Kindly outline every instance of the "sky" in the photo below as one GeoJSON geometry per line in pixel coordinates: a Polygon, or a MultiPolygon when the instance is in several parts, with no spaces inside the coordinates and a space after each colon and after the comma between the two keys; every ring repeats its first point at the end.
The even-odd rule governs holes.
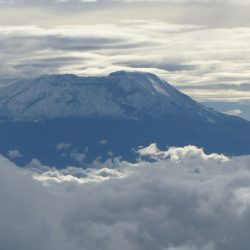
{"type": "MultiPolygon", "coordinates": [[[[18,78],[49,73],[71,73],[81,75],[105,75],[118,70],[130,70],[147,71],[155,73],[194,98],[199,101],[209,103],[230,112],[230,103],[241,104],[246,111],[250,101],[249,73],[250,59],[249,47],[250,33],[250,0],[218,0],[214,1],[204,0],[176,0],[148,1],[132,0],[126,1],[88,0],[84,1],[64,0],[53,1],[15,0],[7,1],[1,0],[0,5],[0,60],[1,66],[0,73],[1,79],[0,83],[4,84],[18,78]]],[[[242,114],[250,117],[247,113],[241,110],[242,114]]]]}

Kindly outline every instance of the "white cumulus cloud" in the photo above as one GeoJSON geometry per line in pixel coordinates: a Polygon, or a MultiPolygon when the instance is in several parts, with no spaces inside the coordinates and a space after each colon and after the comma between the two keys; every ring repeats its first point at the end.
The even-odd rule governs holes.
{"type": "MultiPolygon", "coordinates": [[[[250,229],[250,156],[245,156],[229,159],[218,154],[207,155],[200,149],[191,146],[184,148],[171,148],[163,153],[169,157],[161,157],[153,162],[149,162],[142,160],[134,164],[110,160],[98,168],[86,169],[71,167],[61,170],[40,166],[39,172],[32,168],[20,168],[1,156],[0,161],[0,248],[11,250],[31,250],[35,249],[42,250],[48,249],[59,250],[94,250],[98,249],[111,250],[231,250],[239,249],[248,250],[250,242],[248,233],[250,229]]],[[[156,155],[160,151],[155,147],[156,155]]]]}

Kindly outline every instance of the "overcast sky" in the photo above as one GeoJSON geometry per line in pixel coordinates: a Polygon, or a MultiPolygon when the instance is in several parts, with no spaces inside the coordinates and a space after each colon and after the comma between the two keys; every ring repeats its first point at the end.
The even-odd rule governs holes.
{"type": "Polygon", "coordinates": [[[245,85],[249,83],[250,49],[250,0],[215,0],[197,0],[193,1],[185,0],[145,1],[109,1],[103,0],[69,1],[65,0],[55,1],[14,0],[6,1],[2,0],[0,11],[0,59],[1,67],[0,72],[2,84],[8,79],[30,76],[34,76],[46,73],[72,73],[80,75],[104,75],[117,70],[140,70],[153,72],[158,74],[166,80],[200,101],[250,102],[250,89],[245,85]]]}

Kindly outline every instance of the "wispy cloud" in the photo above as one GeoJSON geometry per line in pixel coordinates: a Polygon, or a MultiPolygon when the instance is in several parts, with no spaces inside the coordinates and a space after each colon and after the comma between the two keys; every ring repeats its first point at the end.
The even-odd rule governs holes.
{"type": "MultiPolygon", "coordinates": [[[[150,71],[159,75],[174,85],[186,88],[186,92],[202,100],[213,98],[207,90],[187,88],[193,85],[211,85],[215,83],[222,83],[233,84],[248,83],[249,77],[249,42],[250,36],[249,28],[216,28],[194,25],[184,25],[171,24],[154,20],[138,20],[118,22],[111,24],[99,24],[68,26],[60,26],[43,28],[36,26],[0,26],[0,33],[1,49],[0,47],[1,65],[0,74],[6,77],[11,76],[19,77],[47,73],[73,73],[83,75],[94,75],[107,74],[116,70],[137,70],[150,71]]],[[[249,94],[239,89],[233,93],[229,92],[227,98],[225,93],[216,92],[211,89],[211,94],[230,99],[230,94],[235,98],[241,99],[249,98],[249,94]]]]}
{"type": "Polygon", "coordinates": [[[242,111],[238,109],[232,109],[234,110],[230,110],[226,112],[223,112],[230,115],[239,116],[242,114],[242,111]]]}
{"type": "Polygon", "coordinates": [[[14,150],[9,150],[8,153],[9,158],[12,160],[16,158],[18,158],[22,157],[22,154],[16,149],[12,149],[14,150]]]}
{"type": "Polygon", "coordinates": [[[250,101],[250,84],[220,84],[212,83],[214,84],[209,83],[211,84],[203,84],[183,85],[179,85],[178,88],[182,91],[189,95],[190,95],[199,101],[213,101],[234,102],[242,102],[249,103],[250,101]]]}
{"type": "Polygon", "coordinates": [[[48,5],[61,4],[66,5],[79,4],[95,2],[110,2],[114,1],[127,2],[157,2],[178,3],[204,3],[208,4],[210,3],[233,4],[237,4],[245,5],[250,4],[250,0],[48,0],[44,1],[40,0],[1,0],[0,3],[5,4],[12,4],[20,5],[24,4],[37,5],[43,5],[50,4],[48,5]]]}

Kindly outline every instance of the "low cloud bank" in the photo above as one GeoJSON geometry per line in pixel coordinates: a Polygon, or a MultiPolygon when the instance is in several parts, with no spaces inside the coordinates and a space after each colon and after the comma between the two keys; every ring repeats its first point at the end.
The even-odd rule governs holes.
{"type": "Polygon", "coordinates": [[[140,149],[140,159],[137,164],[132,164],[113,159],[92,169],[84,169],[72,167],[63,170],[59,170],[33,163],[23,169],[15,165],[4,157],[0,156],[0,249],[50,250],[94,250],[99,249],[114,250],[222,250],[249,249],[250,211],[250,156],[238,157],[230,159],[222,155],[206,155],[202,150],[192,146],[181,148],[171,148],[167,151],[161,151],[153,144],[145,149],[140,149]],[[145,161],[148,157],[155,160],[153,162],[145,161]]]}

